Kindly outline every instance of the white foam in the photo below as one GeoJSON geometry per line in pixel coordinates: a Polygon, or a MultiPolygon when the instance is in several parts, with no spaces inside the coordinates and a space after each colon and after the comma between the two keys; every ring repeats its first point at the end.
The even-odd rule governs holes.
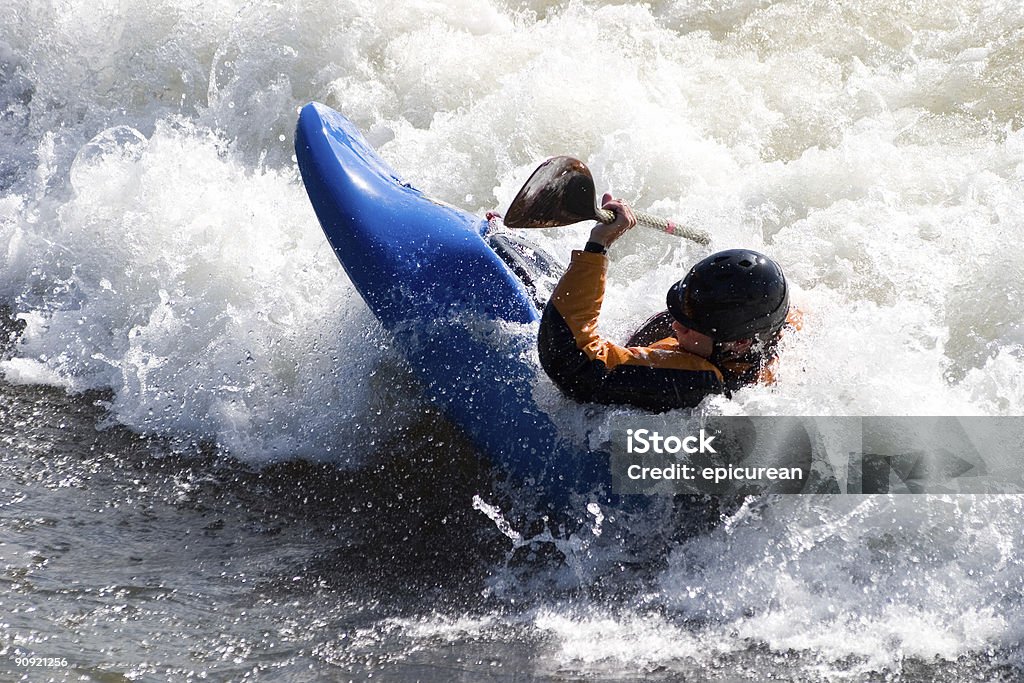
{"type": "MultiPolygon", "coordinates": [[[[113,388],[112,410],[121,422],[140,431],[214,442],[244,458],[318,457],[357,458],[359,449],[333,457],[340,444],[364,444],[376,423],[403,426],[401,390],[386,397],[395,414],[378,421],[375,375],[381,363],[399,363],[381,332],[355,294],[315,226],[307,200],[292,170],[249,169],[226,153],[217,136],[182,122],[159,123],[148,141],[135,130],[121,128],[104,131],[82,148],[70,172],[72,194],[56,208],[54,222],[36,226],[24,220],[7,254],[13,265],[46,264],[33,270],[19,303],[37,311],[17,350],[23,358],[36,359],[74,389],[113,388]]],[[[25,377],[7,366],[8,380],[25,377]]]]}
{"type": "Polygon", "coordinates": [[[671,555],[671,567],[662,575],[662,597],[683,614],[726,626],[731,635],[722,636],[767,643],[773,650],[812,651],[837,662],[853,655],[855,661],[848,673],[866,672],[906,657],[949,660],[991,644],[1009,646],[1014,636],[1009,626],[1020,617],[1021,604],[1005,591],[1022,577],[1017,554],[1024,539],[1010,521],[1020,513],[1020,496],[930,497],[899,497],[795,498],[774,499],[762,516],[690,541],[671,555]]]}
{"type": "Polygon", "coordinates": [[[34,384],[47,385],[70,388],[66,378],[52,369],[43,362],[28,358],[15,358],[0,362],[0,369],[3,373],[6,380],[13,383],[30,385],[34,384]]]}

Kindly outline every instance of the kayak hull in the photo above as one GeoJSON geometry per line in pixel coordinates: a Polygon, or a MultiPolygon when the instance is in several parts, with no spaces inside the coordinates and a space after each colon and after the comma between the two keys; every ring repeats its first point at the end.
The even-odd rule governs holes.
{"type": "MultiPolygon", "coordinates": [[[[564,506],[573,491],[590,491],[609,479],[607,460],[601,454],[578,451],[562,441],[548,415],[536,405],[532,395],[537,371],[528,348],[508,348],[508,335],[497,334],[500,322],[534,325],[540,317],[529,290],[485,241],[486,220],[432,199],[402,180],[369,146],[357,128],[340,113],[314,102],[302,109],[296,129],[295,148],[302,179],[324,233],[357,291],[386,329],[423,384],[426,393],[497,468],[512,478],[518,486],[536,487],[551,506],[564,506]]],[[[533,334],[516,336],[525,347],[532,343],[533,334]]]]}

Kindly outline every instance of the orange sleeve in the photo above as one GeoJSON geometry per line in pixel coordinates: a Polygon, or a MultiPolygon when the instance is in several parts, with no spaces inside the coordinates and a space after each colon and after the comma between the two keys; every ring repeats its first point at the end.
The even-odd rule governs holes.
{"type": "Polygon", "coordinates": [[[570,265],[553,292],[549,304],[555,308],[571,332],[577,348],[591,360],[601,361],[609,371],[621,365],[639,365],[657,368],[713,372],[721,381],[722,375],[718,368],[700,356],[680,351],[677,346],[663,340],[649,347],[623,347],[601,336],[598,330],[598,320],[604,296],[608,261],[605,255],[577,250],[572,253],[570,265]]]}

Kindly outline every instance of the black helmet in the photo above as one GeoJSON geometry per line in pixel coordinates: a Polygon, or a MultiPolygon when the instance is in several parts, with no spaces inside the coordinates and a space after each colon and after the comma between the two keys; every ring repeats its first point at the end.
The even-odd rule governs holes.
{"type": "Polygon", "coordinates": [[[774,332],[781,328],[787,317],[789,300],[787,283],[779,265],[765,255],[753,251],[736,249],[718,252],[697,263],[684,278],[671,287],[667,295],[667,307],[675,319],[687,327],[720,341],[731,341],[749,338],[761,333],[774,332]]]}

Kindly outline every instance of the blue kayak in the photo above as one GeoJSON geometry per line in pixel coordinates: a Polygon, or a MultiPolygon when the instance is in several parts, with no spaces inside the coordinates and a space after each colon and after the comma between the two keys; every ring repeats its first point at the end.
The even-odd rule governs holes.
{"type": "Polygon", "coordinates": [[[508,348],[508,340],[480,332],[480,321],[504,321],[523,324],[535,323],[541,316],[530,287],[514,259],[500,257],[487,233],[488,221],[428,197],[402,179],[370,147],[356,127],[341,114],[319,103],[310,103],[301,110],[294,143],[302,179],[323,231],[354,286],[389,333],[424,385],[429,398],[441,405],[448,418],[461,428],[489,461],[519,486],[536,490],[549,506],[566,507],[571,491],[586,492],[610,481],[607,455],[580,450],[560,440],[554,424],[531,396],[537,370],[523,349],[508,348]]]}

